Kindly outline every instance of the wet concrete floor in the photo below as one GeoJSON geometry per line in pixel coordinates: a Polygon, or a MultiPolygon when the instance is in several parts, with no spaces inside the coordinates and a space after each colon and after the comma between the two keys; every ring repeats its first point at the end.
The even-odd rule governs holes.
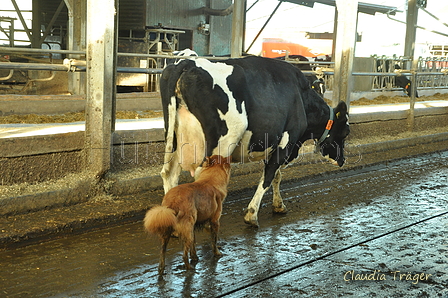
{"type": "Polygon", "coordinates": [[[199,260],[194,271],[185,271],[181,257],[181,246],[175,238],[169,244],[166,273],[160,278],[157,273],[159,242],[144,234],[141,222],[110,228],[0,252],[0,296],[5,297],[341,297],[448,297],[448,151],[404,160],[386,165],[371,166],[351,171],[341,172],[300,183],[283,184],[282,193],[289,211],[286,215],[271,214],[269,194],[265,196],[259,216],[260,229],[250,228],[243,223],[244,210],[253,194],[248,192],[228,199],[224,206],[219,243],[223,257],[215,258],[212,253],[207,232],[198,233],[197,242],[199,260]]]}

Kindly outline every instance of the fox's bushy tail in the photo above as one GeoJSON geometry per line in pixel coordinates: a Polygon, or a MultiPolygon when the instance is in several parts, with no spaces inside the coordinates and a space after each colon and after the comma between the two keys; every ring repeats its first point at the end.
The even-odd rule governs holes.
{"type": "Polygon", "coordinates": [[[171,234],[174,228],[177,223],[177,219],[174,210],[164,206],[156,206],[148,210],[144,219],[144,226],[145,230],[151,234],[162,236],[167,234],[171,234]]]}

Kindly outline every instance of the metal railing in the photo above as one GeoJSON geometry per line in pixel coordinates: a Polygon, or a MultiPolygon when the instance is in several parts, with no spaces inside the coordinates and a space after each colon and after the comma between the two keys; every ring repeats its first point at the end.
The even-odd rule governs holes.
{"type": "MultiPolygon", "coordinates": [[[[404,57],[400,57],[372,56],[373,66],[374,72],[353,72],[352,75],[357,76],[373,76],[372,91],[401,90],[395,83],[394,77],[402,75],[409,76],[416,75],[417,89],[435,89],[448,88],[448,57],[435,57],[419,58],[416,69],[410,70],[411,59],[404,57]]],[[[12,62],[4,63],[0,63],[0,69],[42,70],[59,71],[85,71],[86,67],[85,61],[65,58],[63,64],[41,63],[18,63],[12,62]]],[[[287,61],[294,64],[309,64],[315,70],[309,71],[301,71],[306,74],[314,74],[324,79],[327,90],[332,90],[332,86],[334,71],[329,67],[333,66],[333,62],[317,61],[287,61]]],[[[42,54],[56,54],[75,55],[86,56],[84,51],[57,50],[22,48],[0,47],[0,53],[6,54],[19,53],[42,54]]],[[[122,67],[118,66],[116,72],[123,73],[135,73],[156,75],[161,74],[163,68],[146,67],[148,68],[130,67],[122,67]]],[[[128,57],[135,57],[153,59],[178,59],[189,58],[165,54],[117,53],[117,56],[128,57]]],[[[219,60],[226,59],[229,57],[202,57],[212,60],[219,60]]]]}
{"type": "Polygon", "coordinates": [[[372,87],[372,91],[401,90],[401,88],[395,85],[394,77],[401,75],[410,76],[415,72],[417,76],[416,83],[418,89],[443,89],[448,88],[448,57],[419,57],[417,63],[416,69],[410,70],[411,59],[404,57],[400,57],[394,56],[390,57],[382,56],[373,56],[374,65],[373,66],[376,71],[373,81],[372,87]]]}

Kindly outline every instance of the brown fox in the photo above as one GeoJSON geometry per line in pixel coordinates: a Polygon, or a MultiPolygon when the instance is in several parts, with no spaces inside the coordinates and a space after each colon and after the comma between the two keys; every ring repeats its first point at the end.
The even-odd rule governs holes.
{"type": "Polygon", "coordinates": [[[212,246],[214,254],[218,256],[221,254],[217,246],[217,237],[220,224],[219,222],[222,210],[222,204],[227,194],[227,188],[230,176],[230,157],[225,158],[221,156],[215,155],[207,158],[203,164],[203,168],[195,182],[179,185],[173,188],[166,193],[160,206],[156,206],[147,211],[144,221],[144,226],[147,232],[158,235],[161,240],[161,252],[159,266],[159,274],[163,274],[165,266],[165,255],[168,243],[173,232],[177,233],[183,242],[184,253],[183,254],[183,260],[187,269],[191,269],[188,256],[190,254],[191,259],[195,261],[198,259],[194,241],[194,227],[209,222],[211,229],[212,246]]]}

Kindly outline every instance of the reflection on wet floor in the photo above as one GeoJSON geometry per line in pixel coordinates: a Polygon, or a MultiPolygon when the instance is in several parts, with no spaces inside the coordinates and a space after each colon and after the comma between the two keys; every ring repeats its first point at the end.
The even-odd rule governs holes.
{"type": "Polygon", "coordinates": [[[286,215],[271,214],[270,195],[265,196],[259,218],[260,229],[253,229],[243,223],[243,210],[249,201],[251,193],[243,194],[239,199],[231,198],[225,203],[219,244],[224,255],[216,259],[211,252],[208,233],[198,233],[198,261],[195,271],[186,272],[181,257],[181,244],[171,240],[167,256],[166,274],[159,279],[157,272],[159,252],[158,241],[145,235],[141,222],[65,238],[18,249],[0,252],[0,293],[7,297],[21,297],[25,296],[46,297],[212,297],[223,295],[230,297],[294,297],[335,297],[339,295],[363,297],[418,297],[427,293],[427,297],[446,297],[448,285],[448,249],[446,236],[448,231],[448,152],[407,160],[389,167],[377,168],[373,167],[340,173],[328,179],[319,178],[304,184],[284,184],[282,193],[289,211],[286,215]],[[423,273],[432,275],[427,279],[414,283],[409,280],[397,280],[396,271],[413,276],[423,273]],[[357,274],[374,274],[378,279],[383,273],[385,280],[353,280],[357,274]]]}

